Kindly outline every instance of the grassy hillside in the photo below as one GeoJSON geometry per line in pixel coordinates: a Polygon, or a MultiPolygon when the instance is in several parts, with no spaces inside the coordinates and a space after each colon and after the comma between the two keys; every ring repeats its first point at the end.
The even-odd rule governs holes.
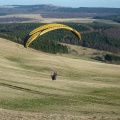
{"type": "Polygon", "coordinates": [[[12,114],[15,118],[20,116],[25,119],[28,115],[30,118],[37,119],[36,114],[40,117],[42,114],[44,119],[81,119],[107,119],[116,120],[120,118],[120,65],[115,65],[95,62],[84,60],[78,59],[68,56],[67,57],[58,55],[49,54],[37,51],[30,48],[26,49],[22,46],[16,43],[11,42],[4,39],[0,38],[0,97],[0,117],[3,118],[8,116],[9,119],[12,114]],[[51,75],[53,71],[57,71],[58,74],[56,82],[51,80],[51,75]],[[11,114],[9,110],[8,115],[4,114],[7,113],[5,109],[14,110],[11,114]],[[25,114],[27,113],[23,111],[30,111],[30,113],[25,114]],[[15,111],[22,111],[17,113],[15,111]]]}

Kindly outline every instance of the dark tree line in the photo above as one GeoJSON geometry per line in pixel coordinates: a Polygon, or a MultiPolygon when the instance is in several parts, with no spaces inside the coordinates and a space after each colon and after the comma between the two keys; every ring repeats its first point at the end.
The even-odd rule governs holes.
{"type": "Polygon", "coordinates": [[[38,50],[42,50],[41,51],[55,54],[58,53],[68,53],[68,49],[67,46],[63,45],[59,43],[54,40],[47,39],[45,40],[40,40],[38,37],[38,39],[31,43],[30,47],[34,48],[38,50]]]}
{"type": "Polygon", "coordinates": [[[35,19],[26,18],[18,17],[10,17],[8,18],[0,18],[0,22],[2,23],[3,22],[20,22],[33,20],[35,19]]]}
{"type": "Polygon", "coordinates": [[[112,20],[112,21],[120,23],[120,13],[116,15],[101,16],[99,16],[93,17],[96,19],[101,19],[112,20]]]}
{"type": "Polygon", "coordinates": [[[111,54],[106,54],[105,56],[105,60],[110,63],[120,64],[120,56],[111,54]]]}
{"type": "Polygon", "coordinates": [[[83,46],[86,47],[95,48],[96,49],[108,51],[116,53],[120,53],[120,39],[114,39],[103,35],[103,36],[98,32],[93,32],[88,34],[84,34],[82,35],[83,37],[83,46]]]}

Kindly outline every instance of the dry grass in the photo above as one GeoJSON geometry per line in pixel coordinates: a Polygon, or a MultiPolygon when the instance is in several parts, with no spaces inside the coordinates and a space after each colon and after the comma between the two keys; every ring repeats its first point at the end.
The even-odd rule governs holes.
{"type": "MultiPolygon", "coordinates": [[[[26,112],[16,111],[1,109],[0,110],[0,114],[1,112],[0,116],[1,120],[12,120],[10,119],[15,120],[87,120],[87,119],[91,120],[96,119],[94,118],[96,117],[92,118],[85,116],[78,116],[66,115],[52,114],[37,113],[26,112]]],[[[102,120],[102,119],[102,118],[97,118],[101,120],[102,120]]],[[[107,118],[108,120],[110,119],[108,118],[107,118]]],[[[104,120],[104,119],[103,117],[103,120],[104,120]]],[[[114,120],[114,117],[113,118],[114,120]]]]}
{"type": "Polygon", "coordinates": [[[39,22],[45,23],[49,23],[58,22],[66,22],[79,23],[91,23],[95,20],[91,18],[61,18],[63,19],[57,18],[43,18],[43,20],[39,22]]]}
{"type": "MultiPolygon", "coordinates": [[[[22,46],[4,39],[0,38],[0,99],[0,118],[11,119],[9,118],[20,119],[37,119],[58,119],[56,120],[63,119],[107,119],[116,120],[120,118],[120,66],[118,65],[107,64],[98,62],[94,62],[86,60],[78,59],[68,56],[56,55],[39,52],[30,48],[26,49],[22,46]],[[57,81],[52,81],[50,76],[54,71],[58,71],[57,81]],[[22,111],[32,111],[27,113],[22,111]],[[21,109],[21,112],[17,111],[21,109]],[[6,113],[9,116],[5,116],[6,113]],[[11,109],[7,110],[4,109],[11,109]]],[[[78,50],[79,53],[79,47],[78,50]]]]}

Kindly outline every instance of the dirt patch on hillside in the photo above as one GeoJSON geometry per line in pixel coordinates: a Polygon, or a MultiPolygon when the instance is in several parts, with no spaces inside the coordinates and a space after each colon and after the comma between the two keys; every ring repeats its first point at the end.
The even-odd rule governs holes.
{"type": "Polygon", "coordinates": [[[3,109],[0,109],[0,119],[3,120],[120,120],[120,118],[108,118],[100,117],[98,118],[94,116],[95,117],[80,116],[63,115],[53,114],[37,113],[33,112],[17,111],[3,109]]]}

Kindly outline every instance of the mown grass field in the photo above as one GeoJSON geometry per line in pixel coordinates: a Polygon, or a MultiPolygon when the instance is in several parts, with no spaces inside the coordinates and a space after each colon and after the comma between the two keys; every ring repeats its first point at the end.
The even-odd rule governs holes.
{"type": "Polygon", "coordinates": [[[71,23],[88,23],[97,22],[111,24],[118,24],[119,26],[119,23],[109,20],[99,19],[93,19],[92,17],[80,18],[45,18],[43,17],[39,14],[13,14],[9,15],[6,15],[0,16],[0,20],[1,19],[5,18],[4,19],[14,18],[18,18],[18,21],[14,21],[14,19],[8,20],[6,21],[8,22],[1,22],[4,23],[17,23],[15,22],[22,23],[29,23],[33,22],[46,23],[54,23],[58,22],[71,23]],[[21,19],[19,21],[19,18],[28,18],[30,20],[26,21],[26,20],[24,21],[23,19],[21,22],[21,19]]]}
{"type": "MultiPolygon", "coordinates": [[[[44,18],[39,14],[10,14],[12,15],[8,15],[0,16],[0,19],[5,18],[3,19],[7,18],[5,19],[10,18],[28,18],[31,20],[25,21],[18,21],[18,23],[24,23],[33,22],[48,23],[62,22],[66,22],[79,23],[93,23],[91,22],[95,21],[95,19],[89,18],[44,18]]],[[[17,22],[13,20],[9,20],[9,21],[6,22],[8,23],[12,23],[17,22]]]]}
{"type": "MultiPolygon", "coordinates": [[[[0,117],[4,118],[5,116],[6,110],[14,110],[13,114],[19,115],[19,113],[16,114],[15,111],[19,111],[23,118],[27,118],[26,113],[25,111],[29,111],[29,117],[33,115],[33,116],[37,114],[39,116],[44,114],[44,119],[67,119],[75,119],[74,116],[77,116],[76,119],[107,119],[116,120],[120,119],[120,66],[118,65],[107,64],[93,61],[84,60],[68,56],[57,55],[44,53],[43,52],[39,52],[30,48],[26,49],[21,45],[8,41],[4,39],[0,38],[0,117]],[[58,74],[56,82],[51,80],[51,75],[53,71],[57,71],[58,74]],[[61,114],[65,117],[60,117],[61,114]],[[71,115],[73,117],[67,117],[71,115]]],[[[9,113],[7,117],[13,113],[9,113]]]]}

